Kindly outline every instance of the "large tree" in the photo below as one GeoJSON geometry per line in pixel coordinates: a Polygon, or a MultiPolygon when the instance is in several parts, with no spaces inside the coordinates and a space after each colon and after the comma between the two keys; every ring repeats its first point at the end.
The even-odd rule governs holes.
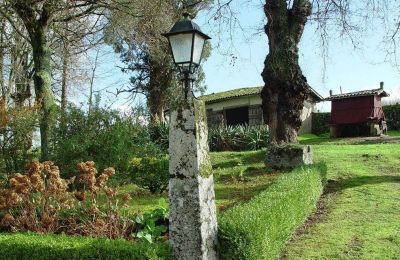
{"type": "MultiPolygon", "coordinates": [[[[181,18],[184,7],[182,1],[172,0],[163,1],[153,0],[131,0],[130,5],[134,7],[134,12],[128,12],[125,10],[113,10],[107,32],[108,43],[112,45],[116,53],[120,55],[121,60],[124,64],[122,71],[131,74],[130,85],[118,90],[117,93],[130,93],[133,98],[138,93],[145,95],[152,122],[164,119],[164,111],[168,106],[170,96],[176,96],[176,92],[171,94],[179,86],[179,82],[175,76],[174,66],[171,57],[168,42],[161,34],[167,32],[177,20],[181,18]]],[[[204,1],[198,5],[193,5],[188,8],[192,15],[195,16],[199,10],[205,7],[211,1],[204,1]]],[[[199,81],[204,78],[200,69],[198,77],[199,81]]],[[[196,1],[185,1],[186,6],[196,1]]]]}
{"type": "Polygon", "coordinates": [[[262,75],[265,85],[262,91],[262,97],[265,122],[269,125],[271,143],[297,143],[297,132],[301,125],[301,121],[300,116],[304,101],[307,96],[307,81],[303,74],[299,65],[299,54],[298,46],[308,17],[311,13],[311,3],[307,0],[295,0],[289,10],[285,0],[268,0],[264,6],[264,10],[268,20],[265,30],[269,41],[269,52],[265,60],[262,75]]]}
{"type": "MultiPolygon", "coordinates": [[[[305,26],[313,23],[316,32],[320,36],[321,50],[324,57],[326,54],[330,39],[338,37],[347,38],[355,47],[359,47],[361,36],[374,25],[387,34],[379,45],[388,52],[387,57],[397,66],[398,57],[396,47],[399,43],[400,20],[398,11],[400,7],[399,1],[390,0],[265,0],[263,8],[267,21],[264,30],[268,38],[268,45],[269,51],[265,60],[262,75],[265,84],[261,94],[263,105],[264,119],[270,130],[270,142],[274,144],[297,143],[297,132],[301,125],[300,117],[304,101],[307,96],[308,84],[299,65],[299,45],[305,26]]],[[[234,34],[229,30],[240,24],[235,7],[252,2],[248,0],[227,0],[216,2],[211,14],[219,24],[226,23],[222,28],[230,34],[234,34]]]]}

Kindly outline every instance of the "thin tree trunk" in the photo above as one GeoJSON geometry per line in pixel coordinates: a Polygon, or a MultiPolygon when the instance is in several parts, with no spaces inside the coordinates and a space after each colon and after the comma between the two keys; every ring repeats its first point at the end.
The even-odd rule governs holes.
{"type": "Polygon", "coordinates": [[[97,50],[96,53],[93,69],[92,67],[92,74],[90,80],[89,98],[89,105],[88,112],[90,116],[91,112],[93,104],[93,95],[94,91],[93,89],[94,85],[95,75],[97,68],[98,64],[99,50],[97,50]]]}
{"type": "Polygon", "coordinates": [[[41,160],[48,160],[49,156],[49,141],[51,128],[54,118],[54,105],[55,107],[54,99],[51,87],[51,65],[50,61],[51,57],[51,53],[47,41],[45,28],[37,26],[35,32],[31,37],[31,41],[33,50],[34,67],[35,71],[34,78],[36,97],[37,102],[41,105],[40,133],[41,137],[41,160]]]}
{"type": "Polygon", "coordinates": [[[14,9],[21,19],[25,26],[25,27],[29,34],[30,41],[32,48],[32,53],[34,64],[34,70],[35,72],[33,77],[35,87],[36,101],[41,107],[40,129],[41,143],[41,160],[48,160],[49,154],[50,133],[52,125],[54,122],[54,111],[55,105],[53,93],[51,87],[51,52],[48,44],[47,35],[47,28],[53,12],[52,8],[54,4],[52,1],[45,1],[41,9],[40,18],[37,17],[37,10],[34,10],[36,6],[24,1],[15,1],[13,5],[14,9]]]}
{"type": "Polygon", "coordinates": [[[63,53],[63,58],[62,79],[61,100],[61,118],[60,123],[61,121],[61,129],[64,131],[66,127],[66,117],[65,119],[68,100],[68,87],[69,67],[69,60],[70,56],[69,49],[69,45],[68,40],[64,40],[63,53]]]}
{"type": "Polygon", "coordinates": [[[265,30],[269,41],[269,53],[265,60],[262,75],[265,85],[262,91],[261,95],[263,102],[264,121],[269,125],[270,135],[270,143],[274,144],[293,143],[297,143],[297,133],[302,123],[300,118],[303,105],[309,91],[307,81],[303,75],[298,62],[299,57],[298,52],[298,46],[307,18],[311,12],[311,3],[307,0],[294,0],[291,9],[289,9],[285,0],[266,0],[264,10],[268,20],[265,30]]]}
{"type": "Polygon", "coordinates": [[[1,21],[0,24],[1,29],[0,30],[0,83],[1,97],[5,102],[6,98],[6,87],[4,83],[4,45],[4,38],[3,29],[5,25],[4,21],[1,21]]]}

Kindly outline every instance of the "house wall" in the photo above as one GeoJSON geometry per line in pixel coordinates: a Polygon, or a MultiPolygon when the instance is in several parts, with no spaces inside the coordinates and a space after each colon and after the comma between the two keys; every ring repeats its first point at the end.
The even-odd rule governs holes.
{"type": "MultiPolygon", "coordinates": [[[[261,98],[257,95],[252,95],[254,96],[240,97],[219,102],[212,103],[206,104],[206,108],[208,116],[208,120],[209,124],[214,126],[219,125],[225,125],[224,118],[224,109],[226,109],[243,106],[248,106],[250,110],[249,115],[250,120],[249,122],[251,126],[255,124],[251,122],[259,122],[259,124],[263,124],[262,114],[260,108],[262,102],[261,98]],[[257,108],[259,109],[257,114],[257,108]],[[254,118],[258,116],[258,119],[254,118]]],[[[304,107],[301,116],[303,123],[298,133],[311,133],[312,125],[312,114],[315,110],[315,104],[312,100],[308,100],[304,102],[304,107]]]]}
{"type": "Polygon", "coordinates": [[[307,133],[311,133],[312,131],[312,114],[315,110],[316,105],[310,101],[306,100],[304,103],[304,104],[301,116],[302,124],[300,128],[298,133],[300,134],[307,133]]]}

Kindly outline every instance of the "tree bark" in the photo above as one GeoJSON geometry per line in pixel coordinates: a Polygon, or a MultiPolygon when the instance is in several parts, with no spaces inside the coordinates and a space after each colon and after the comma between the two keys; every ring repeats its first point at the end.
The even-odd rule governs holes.
{"type": "Polygon", "coordinates": [[[311,13],[311,3],[307,0],[294,0],[291,8],[288,7],[285,0],[266,0],[264,7],[264,11],[268,19],[265,31],[268,37],[269,47],[269,52],[265,60],[262,75],[265,85],[261,93],[263,110],[265,123],[269,125],[270,135],[270,143],[274,144],[297,143],[297,134],[302,122],[300,117],[305,99],[309,90],[306,78],[303,75],[299,65],[298,45],[301,37],[308,17],[311,13]]]}
{"type": "Polygon", "coordinates": [[[40,15],[38,18],[37,16],[33,5],[24,1],[16,1],[13,7],[16,12],[23,22],[28,33],[32,49],[32,54],[34,62],[34,70],[35,72],[33,77],[35,87],[36,101],[40,106],[41,113],[40,124],[41,148],[41,160],[44,161],[49,159],[49,147],[51,126],[54,122],[54,107],[55,105],[53,93],[51,87],[51,52],[48,45],[47,32],[49,22],[51,18],[52,12],[51,8],[54,3],[50,1],[44,3],[41,7],[40,15]]]}
{"type": "Polygon", "coordinates": [[[7,97],[6,96],[6,88],[4,80],[4,60],[5,56],[4,49],[5,49],[4,42],[4,33],[5,23],[4,18],[1,18],[0,21],[0,87],[1,93],[0,97],[6,102],[7,97]]]}
{"type": "Polygon", "coordinates": [[[168,88],[172,81],[172,75],[170,71],[162,64],[158,64],[157,62],[149,60],[150,74],[150,81],[148,89],[147,104],[150,110],[151,122],[156,123],[165,121],[164,116],[164,111],[166,107],[168,99],[167,94],[168,88]]]}
{"type": "Polygon", "coordinates": [[[68,100],[68,87],[69,67],[69,57],[70,59],[69,46],[68,39],[66,39],[65,41],[64,39],[63,50],[63,65],[62,69],[61,96],[61,119],[60,121],[61,125],[61,129],[64,131],[66,127],[66,118],[65,118],[68,100]]]}
{"type": "Polygon", "coordinates": [[[51,87],[51,65],[50,61],[51,57],[51,53],[47,41],[45,28],[41,28],[39,27],[31,38],[33,51],[34,67],[35,71],[34,78],[36,97],[37,102],[41,105],[40,136],[41,134],[41,158],[43,161],[48,160],[49,154],[49,141],[51,128],[54,118],[54,106],[55,106],[53,93],[51,87]]]}

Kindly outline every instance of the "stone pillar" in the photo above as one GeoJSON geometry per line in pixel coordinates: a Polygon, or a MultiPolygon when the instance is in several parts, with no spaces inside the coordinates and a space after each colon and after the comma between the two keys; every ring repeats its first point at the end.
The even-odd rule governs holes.
{"type": "Polygon", "coordinates": [[[172,246],[175,259],[194,260],[198,259],[209,260],[217,259],[216,247],[217,241],[217,225],[215,199],[213,176],[211,172],[212,169],[208,153],[209,151],[207,139],[208,134],[205,108],[203,101],[195,100],[194,102],[188,101],[189,104],[181,105],[171,113],[170,119],[169,140],[170,165],[169,198],[170,211],[169,222],[169,238],[172,246]]]}

